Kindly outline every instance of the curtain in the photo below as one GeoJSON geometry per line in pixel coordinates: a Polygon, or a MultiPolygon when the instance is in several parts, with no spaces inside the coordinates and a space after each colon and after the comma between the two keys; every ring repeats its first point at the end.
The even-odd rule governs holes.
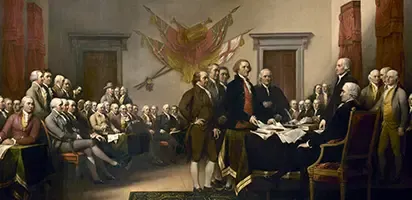
{"type": "Polygon", "coordinates": [[[45,52],[44,38],[43,29],[43,24],[42,9],[35,3],[27,3],[27,23],[28,39],[27,64],[27,72],[29,73],[36,69],[45,69],[45,64],[44,60],[45,52]]]}
{"type": "Polygon", "coordinates": [[[361,26],[360,5],[360,1],[351,1],[341,6],[341,13],[339,16],[340,23],[339,32],[339,41],[338,43],[340,48],[339,57],[340,58],[346,57],[351,59],[352,63],[351,72],[352,76],[358,80],[361,87],[363,78],[362,73],[362,59],[361,36],[361,26]]]}
{"type": "Polygon", "coordinates": [[[24,67],[24,23],[23,18],[24,0],[4,0],[3,14],[3,28],[2,57],[2,62],[1,85],[2,89],[1,94],[4,97],[9,97],[15,99],[20,98],[24,95],[26,87],[24,81],[25,74],[24,67]]]}
{"type": "Polygon", "coordinates": [[[377,68],[390,67],[398,71],[400,75],[400,83],[403,84],[405,71],[404,67],[404,58],[403,35],[404,16],[403,11],[403,0],[375,0],[376,6],[376,15],[375,26],[377,42],[376,57],[376,64],[377,68]]]}

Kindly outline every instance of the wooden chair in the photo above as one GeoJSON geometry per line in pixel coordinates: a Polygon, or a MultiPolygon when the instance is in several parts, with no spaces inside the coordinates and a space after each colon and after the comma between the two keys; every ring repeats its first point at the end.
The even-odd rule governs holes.
{"type": "MultiPolygon", "coordinates": [[[[72,153],[61,153],[60,155],[65,162],[70,163],[75,165],[76,177],[80,177],[80,170],[79,165],[81,157],[85,156],[83,152],[74,152],[72,153]]],[[[54,147],[52,147],[51,137],[49,132],[46,126],[44,121],[41,121],[41,122],[47,138],[47,142],[49,147],[49,149],[54,147]]]]}
{"type": "Polygon", "coordinates": [[[346,185],[348,181],[358,181],[363,179],[367,180],[367,200],[371,199],[372,160],[372,156],[376,143],[377,131],[379,124],[379,112],[359,111],[352,107],[346,138],[338,142],[336,141],[321,145],[321,152],[319,158],[315,163],[308,167],[308,171],[310,184],[310,199],[314,200],[315,192],[314,190],[315,182],[322,182],[340,184],[340,199],[345,200],[346,185]],[[329,162],[325,160],[325,155],[329,154],[333,150],[340,150],[342,153],[342,157],[340,162],[329,162]]]}

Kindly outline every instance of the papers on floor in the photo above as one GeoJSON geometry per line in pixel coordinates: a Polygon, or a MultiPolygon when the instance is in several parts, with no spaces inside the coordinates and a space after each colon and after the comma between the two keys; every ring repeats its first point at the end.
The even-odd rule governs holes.
{"type": "Polygon", "coordinates": [[[12,147],[14,145],[6,145],[0,144],[0,160],[4,158],[5,154],[6,154],[8,149],[12,147]]]}

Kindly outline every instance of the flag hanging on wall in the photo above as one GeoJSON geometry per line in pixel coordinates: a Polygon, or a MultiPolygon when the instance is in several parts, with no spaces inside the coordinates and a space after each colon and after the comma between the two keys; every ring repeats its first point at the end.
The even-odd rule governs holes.
{"type": "MultiPolygon", "coordinates": [[[[171,70],[175,70],[181,73],[183,81],[189,83],[193,75],[196,71],[205,70],[209,64],[214,63],[222,64],[230,60],[236,50],[244,44],[243,35],[251,31],[251,29],[244,32],[227,41],[224,41],[228,29],[233,23],[232,15],[239,7],[234,8],[231,12],[209,28],[206,26],[213,21],[210,18],[191,27],[187,27],[179,23],[173,17],[172,21],[176,26],[176,28],[172,27],[153,12],[148,7],[144,6],[147,11],[151,13],[151,23],[156,25],[161,35],[163,42],[152,38],[139,31],[134,31],[142,37],[142,44],[145,44],[155,56],[165,67],[152,77],[146,79],[151,80],[171,70]]],[[[137,85],[143,87],[144,83],[137,85]]]]}

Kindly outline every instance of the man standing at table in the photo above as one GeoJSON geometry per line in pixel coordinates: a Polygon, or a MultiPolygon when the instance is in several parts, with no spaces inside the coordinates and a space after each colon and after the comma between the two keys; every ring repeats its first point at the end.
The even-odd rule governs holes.
{"type": "Polygon", "coordinates": [[[241,158],[241,153],[243,148],[245,135],[258,126],[258,119],[256,115],[261,109],[256,96],[255,90],[248,78],[251,68],[249,61],[240,58],[233,66],[233,72],[235,73],[234,80],[228,83],[224,103],[227,119],[226,125],[227,129],[225,135],[224,143],[221,151],[219,155],[219,165],[222,170],[222,175],[227,177],[226,189],[231,189],[233,185],[233,180],[235,180],[237,176],[239,166],[242,161],[241,158]]]}
{"type": "Polygon", "coordinates": [[[15,145],[15,144],[22,145],[29,145],[35,143],[39,135],[40,125],[40,121],[37,117],[33,115],[34,107],[34,102],[32,98],[26,95],[21,101],[23,106],[22,112],[12,114],[7,120],[5,125],[0,133],[0,144],[15,145]]]}
{"type": "Polygon", "coordinates": [[[179,104],[179,108],[182,115],[190,125],[187,130],[186,135],[185,142],[188,148],[188,153],[191,160],[190,170],[193,182],[194,189],[192,191],[196,193],[202,191],[199,182],[199,168],[198,164],[203,155],[207,155],[208,160],[205,169],[205,182],[203,191],[212,191],[211,180],[217,159],[215,139],[219,137],[219,131],[216,131],[212,125],[213,115],[213,103],[211,93],[206,88],[208,81],[208,74],[203,71],[194,73],[192,80],[193,88],[184,93],[179,104]]]}
{"type": "Polygon", "coordinates": [[[330,98],[326,108],[322,116],[321,117],[321,121],[319,125],[319,129],[324,129],[329,120],[331,119],[337,109],[337,108],[341,102],[341,99],[340,94],[342,90],[343,85],[348,82],[358,83],[356,79],[350,75],[350,70],[352,63],[351,65],[351,60],[348,58],[340,58],[337,62],[335,69],[337,77],[337,81],[334,87],[333,92],[330,98]]]}
{"type": "Polygon", "coordinates": [[[273,124],[275,120],[285,122],[292,120],[288,113],[289,108],[288,101],[281,89],[274,85],[272,85],[272,72],[268,69],[264,69],[260,71],[259,78],[259,84],[254,87],[256,92],[256,96],[259,103],[263,105],[262,112],[262,119],[264,123],[273,124]]]}

